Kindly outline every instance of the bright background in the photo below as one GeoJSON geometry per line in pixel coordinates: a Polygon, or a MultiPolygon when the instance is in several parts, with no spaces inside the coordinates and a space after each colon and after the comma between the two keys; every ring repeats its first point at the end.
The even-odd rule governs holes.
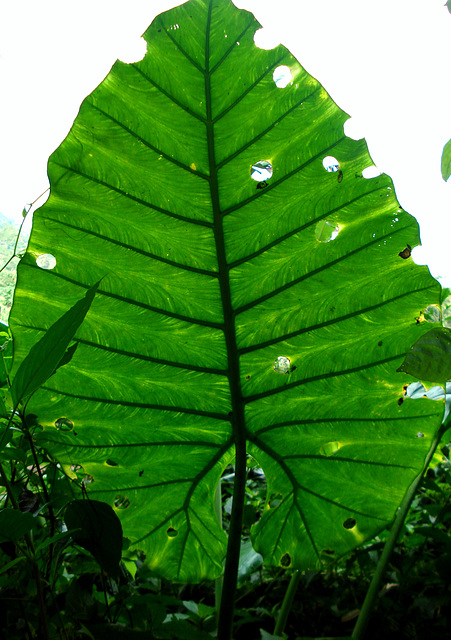
{"type": "MultiPolygon", "coordinates": [[[[236,0],[237,6],[252,11],[265,28],[263,32],[271,46],[281,42],[288,47],[306,69],[321,82],[339,106],[352,116],[354,137],[365,135],[373,159],[378,168],[392,177],[400,204],[419,220],[423,246],[412,253],[417,263],[427,263],[434,276],[439,276],[442,283],[451,286],[451,179],[448,185],[441,178],[440,165],[442,148],[451,136],[449,56],[451,37],[451,16],[441,0],[236,0]]],[[[181,3],[168,0],[82,0],[70,3],[59,0],[23,0],[19,2],[5,2],[0,11],[0,213],[19,221],[24,204],[33,202],[48,186],[46,171],[47,158],[67,134],[83,99],[102,81],[117,57],[127,62],[139,59],[143,54],[141,34],[157,14],[181,3]]]]}

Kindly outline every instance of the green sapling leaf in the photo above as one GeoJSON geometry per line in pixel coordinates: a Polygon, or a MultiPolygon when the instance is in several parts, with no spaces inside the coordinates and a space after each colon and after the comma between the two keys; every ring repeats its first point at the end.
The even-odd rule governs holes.
{"type": "Polygon", "coordinates": [[[402,364],[396,371],[408,373],[419,380],[424,381],[442,384],[451,379],[451,330],[443,327],[435,327],[418,339],[412,346],[406,356],[402,364]]]}
{"type": "Polygon", "coordinates": [[[112,576],[117,575],[122,551],[122,527],[118,517],[112,508],[106,503],[95,500],[75,500],[68,504],[64,518],[67,528],[76,530],[72,535],[76,543],[91,553],[102,569],[112,576]]]}
{"type": "Polygon", "coordinates": [[[50,327],[41,339],[31,349],[28,355],[21,364],[15,376],[11,387],[11,391],[14,407],[16,407],[30,397],[56,370],[60,366],[69,362],[74,354],[76,347],[69,346],[86,315],[94,298],[99,283],[95,283],[87,292],[84,298],[80,300],[50,327]]]}

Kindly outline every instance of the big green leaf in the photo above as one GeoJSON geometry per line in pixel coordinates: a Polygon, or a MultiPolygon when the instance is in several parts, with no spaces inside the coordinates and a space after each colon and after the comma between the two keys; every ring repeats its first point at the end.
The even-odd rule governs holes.
{"type": "Polygon", "coordinates": [[[214,515],[214,491],[223,469],[244,446],[263,467],[269,485],[267,506],[253,533],[254,545],[268,564],[305,568],[319,563],[324,550],[343,553],[377,533],[390,522],[402,497],[420,469],[444,408],[442,403],[402,398],[406,375],[396,371],[411,345],[431,326],[418,319],[426,305],[440,302],[439,287],[426,268],[414,265],[409,252],[419,241],[416,221],[399,208],[389,177],[362,178],[362,170],[372,164],[365,143],[345,137],[342,127],[347,117],[282,45],[268,52],[254,47],[253,36],[259,26],[251,14],[236,9],[229,0],[193,0],[155,19],[146,33],[148,55],[136,64],[116,63],[101,85],[84,101],[70,134],[48,161],[52,195],[36,214],[28,251],[21,263],[11,322],[14,332],[16,369],[43,330],[93,282],[103,279],[86,319],[76,335],[79,347],[74,357],[31,398],[30,408],[45,428],[39,440],[65,465],[83,465],[90,496],[113,505],[121,517],[125,535],[146,552],[152,568],[173,580],[192,581],[220,574],[227,540],[214,515]],[[39,269],[36,257],[51,252],[57,260],[54,269],[39,269]],[[252,179],[265,177],[270,164],[274,174],[265,182],[252,179]]]}
{"type": "Polygon", "coordinates": [[[447,181],[451,174],[451,140],[445,144],[443,149],[441,161],[441,169],[443,180],[447,181]]]}

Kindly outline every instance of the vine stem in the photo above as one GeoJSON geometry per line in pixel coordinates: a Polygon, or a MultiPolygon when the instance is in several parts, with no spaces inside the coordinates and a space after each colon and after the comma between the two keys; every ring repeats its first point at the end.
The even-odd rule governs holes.
{"type": "Polygon", "coordinates": [[[291,610],[294,598],[301,576],[301,572],[297,570],[293,572],[278,615],[274,631],[274,636],[281,636],[283,633],[287,622],[288,616],[291,610]]]}
{"type": "Polygon", "coordinates": [[[4,270],[13,259],[17,257],[17,249],[22,230],[24,224],[27,216],[34,204],[51,189],[48,187],[45,191],[38,196],[32,203],[29,203],[28,208],[24,215],[17,234],[13,251],[13,254],[0,269],[0,274],[4,270]]]}
{"type": "Polygon", "coordinates": [[[352,640],[362,640],[364,636],[375,601],[390,558],[410,507],[420,484],[444,433],[451,425],[450,416],[446,421],[438,430],[432,441],[423,466],[422,470],[413,481],[403,499],[400,506],[381,556],[372,579],[354,629],[351,636],[352,640]]]}

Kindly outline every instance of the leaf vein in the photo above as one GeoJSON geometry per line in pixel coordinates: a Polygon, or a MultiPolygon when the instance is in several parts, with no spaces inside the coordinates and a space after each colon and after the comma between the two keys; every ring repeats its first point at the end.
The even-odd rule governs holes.
{"type": "Polygon", "coordinates": [[[287,290],[303,281],[348,259],[361,252],[366,250],[373,245],[404,230],[401,228],[374,239],[367,243],[315,269],[287,283],[253,301],[246,304],[236,309],[235,312],[237,315],[252,308],[273,297],[287,290]]]}

